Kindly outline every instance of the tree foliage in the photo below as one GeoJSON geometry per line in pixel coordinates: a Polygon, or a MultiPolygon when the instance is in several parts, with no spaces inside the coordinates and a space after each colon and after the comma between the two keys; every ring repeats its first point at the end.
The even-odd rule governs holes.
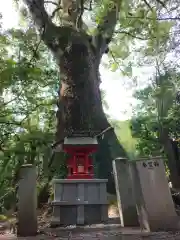
{"type": "Polygon", "coordinates": [[[136,116],[131,120],[132,126],[132,131],[133,135],[139,139],[138,146],[141,154],[145,154],[150,155],[154,152],[160,151],[159,136],[160,126],[168,129],[169,135],[172,139],[179,140],[179,114],[178,116],[179,109],[179,105],[176,100],[176,96],[178,92],[179,88],[180,78],[179,72],[177,72],[173,69],[165,69],[164,73],[157,77],[155,76],[150,85],[140,90],[136,91],[135,98],[139,100],[139,104],[136,108],[136,116]]]}
{"type": "Polygon", "coordinates": [[[137,147],[139,154],[144,156],[163,155],[167,156],[167,164],[169,168],[170,172],[170,177],[174,187],[179,187],[179,175],[180,177],[179,166],[180,161],[179,154],[179,124],[179,114],[180,106],[177,100],[177,94],[179,90],[180,79],[180,75],[178,69],[165,68],[163,72],[159,75],[153,78],[151,84],[143,89],[140,90],[135,93],[135,97],[141,102],[137,108],[137,113],[131,121],[132,127],[132,131],[133,135],[138,139],[137,147]]]}
{"type": "MultiPolygon", "coordinates": [[[[0,170],[1,174],[0,185],[0,190],[1,196],[10,190],[11,192],[17,182],[17,176],[19,168],[22,164],[29,163],[37,165],[38,173],[39,177],[43,180],[48,177],[49,173],[48,165],[51,159],[51,145],[54,140],[55,127],[56,97],[58,78],[58,73],[48,58],[51,59],[44,45],[39,46],[39,50],[35,54],[39,56],[39,60],[35,59],[33,55],[33,50],[36,43],[36,32],[29,28],[26,32],[19,30],[2,31],[0,41],[3,48],[3,53],[0,57],[0,75],[1,83],[0,104],[1,108],[0,117],[0,125],[1,129],[0,136],[0,170]]],[[[61,171],[57,168],[52,166],[52,172],[56,170],[61,171]]],[[[58,165],[64,164],[60,158],[58,165]]],[[[63,173],[57,172],[57,174],[63,175],[63,173]]]]}

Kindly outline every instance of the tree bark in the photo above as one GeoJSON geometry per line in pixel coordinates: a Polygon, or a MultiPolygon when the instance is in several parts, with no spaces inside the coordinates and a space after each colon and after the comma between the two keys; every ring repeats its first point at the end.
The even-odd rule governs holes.
{"type": "Polygon", "coordinates": [[[64,53],[60,59],[60,73],[61,85],[59,101],[58,121],[57,134],[57,142],[64,138],[65,135],[70,135],[74,132],[85,132],[94,133],[101,132],[110,126],[105,115],[103,111],[101,98],[99,86],[100,81],[98,72],[100,67],[93,61],[95,58],[90,47],[89,41],[83,42],[80,37],[76,42],[72,42],[68,49],[64,51],[64,53]]]}
{"type": "Polygon", "coordinates": [[[168,161],[168,166],[170,173],[170,180],[172,183],[173,188],[180,189],[180,178],[179,165],[177,163],[177,157],[172,144],[172,141],[169,136],[168,131],[168,130],[162,127],[162,129],[160,131],[160,140],[162,144],[164,147],[164,151],[167,157],[168,161]]]}
{"type": "MultiPolygon", "coordinates": [[[[73,43],[68,51],[64,53],[60,60],[60,71],[61,85],[59,103],[59,108],[57,116],[58,123],[57,128],[56,140],[61,141],[65,136],[70,135],[73,131],[78,132],[88,132],[94,134],[101,132],[109,127],[110,125],[103,110],[99,86],[100,81],[99,76],[99,65],[95,61],[95,57],[88,42],[85,44],[80,44],[82,39],[78,39],[78,43],[73,43]]],[[[118,141],[113,129],[111,129],[106,133],[103,141],[99,139],[99,149],[95,160],[99,162],[99,165],[98,177],[104,178],[108,178],[108,187],[107,185],[108,192],[115,193],[114,182],[112,171],[112,160],[120,156],[126,156],[125,151],[118,141]],[[102,154],[105,150],[106,155],[102,154]],[[105,147],[103,147],[105,143],[105,147]]]]}

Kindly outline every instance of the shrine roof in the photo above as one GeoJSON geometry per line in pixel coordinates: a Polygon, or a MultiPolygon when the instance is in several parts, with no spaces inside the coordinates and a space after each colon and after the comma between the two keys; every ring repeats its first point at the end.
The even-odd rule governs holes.
{"type": "Polygon", "coordinates": [[[67,138],[67,136],[64,140],[64,145],[97,145],[98,143],[96,138],[86,137],[71,137],[67,138]]]}

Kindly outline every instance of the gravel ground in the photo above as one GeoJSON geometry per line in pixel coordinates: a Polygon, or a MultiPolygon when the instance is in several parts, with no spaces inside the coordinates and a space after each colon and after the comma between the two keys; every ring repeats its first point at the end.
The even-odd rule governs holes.
{"type": "MultiPolygon", "coordinates": [[[[93,225],[82,227],[70,226],[66,228],[49,228],[48,226],[49,218],[44,218],[39,221],[40,232],[37,236],[31,237],[17,237],[13,234],[9,233],[7,229],[0,228],[0,240],[92,240],[133,240],[162,240],[180,240],[180,232],[163,232],[151,233],[143,232],[138,228],[122,228],[119,223],[119,218],[117,215],[117,209],[113,207],[109,211],[109,216],[112,220],[107,224],[101,224],[93,225]]],[[[1,223],[0,226],[1,228],[1,223]]]]}
{"type": "Polygon", "coordinates": [[[0,240],[92,240],[129,240],[156,240],[160,239],[165,240],[165,239],[172,240],[180,240],[180,232],[161,232],[153,233],[141,232],[140,229],[136,228],[121,228],[119,224],[110,224],[106,225],[101,224],[97,225],[87,226],[83,228],[78,227],[58,228],[53,229],[47,228],[41,231],[37,236],[33,237],[18,237],[18,239],[15,235],[8,233],[1,235],[0,236],[0,240]]]}

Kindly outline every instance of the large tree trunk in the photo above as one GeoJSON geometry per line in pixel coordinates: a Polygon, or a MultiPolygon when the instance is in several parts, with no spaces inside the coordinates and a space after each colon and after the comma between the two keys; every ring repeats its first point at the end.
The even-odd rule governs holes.
{"type": "Polygon", "coordinates": [[[167,157],[168,161],[169,162],[167,162],[170,173],[170,181],[171,181],[174,188],[179,189],[180,189],[180,174],[179,163],[176,161],[178,161],[178,157],[175,151],[173,146],[172,141],[169,136],[168,131],[167,129],[163,128],[160,131],[160,140],[162,144],[164,147],[164,151],[167,157]]]}
{"type": "MultiPolygon", "coordinates": [[[[24,0],[29,9],[32,17],[41,34],[41,36],[44,42],[53,54],[59,67],[60,73],[60,79],[61,85],[59,95],[57,118],[57,126],[56,141],[59,142],[63,141],[64,137],[71,135],[75,132],[84,134],[85,133],[93,136],[107,129],[110,125],[108,122],[103,110],[99,86],[100,85],[99,70],[99,66],[102,56],[106,51],[108,45],[112,38],[116,23],[121,1],[113,1],[107,8],[107,14],[98,26],[93,36],[89,36],[83,28],[83,22],[82,17],[84,9],[84,2],[81,1],[65,0],[60,1],[61,5],[59,9],[57,6],[56,12],[61,8],[62,18],[62,26],[57,26],[51,21],[51,17],[47,13],[44,4],[45,4],[44,0],[24,0]]],[[[113,190],[112,187],[113,178],[112,173],[112,159],[119,156],[125,156],[125,151],[119,143],[113,129],[110,129],[104,136],[104,140],[99,139],[100,146],[99,151],[103,152],[103,147],[104,141],[109,153],[101,159],[106,169],[105,173],[100,176],[109,179],[109,190],[113,190]]]]}
{"type": "MultiPolygon", "coordinates": [[[[90,133],[92,136],[108,128],[110,125],[103,110],[99,86],[100,82],[99,75],[99,65],[96,60],[94,54],[88,41],[84,43],[80,37],[77,44],[77,42],[71,44],[61,57],[60,62],[60,75],[61,83],[59,103],[59,108],[57,116],[58,123],[57,128],[57,141],[61,141],[65,136],[70,135],[74,132],[83,132],[90,133]]],[[[96,162],[98,162],[98,177],[104,178],[108,178],[108,192],[115,192],[112,170],[112,161],[114,157],[125,156],[125,152],[119,143],[113,129],[110,129],[109,132],[105,133],[105,137],[103,140],[99,139],[99,150],[96,156],[96,162]],[[106,155],[102,153],[105,151],[106,155]],[[103,172],[103,165],[105,170],[103,172]]]]}
{"type": "Polygon", "coordinates": [[[99,67],[96,63],[88,41],[84,44],[79,37],[78,43],[74,43],[72,42],[68,49],[66,49],[60,59],[60,77],[61,81],[60,96],[59,108],[58,117],[58,123],[57,140],[61,140],[66,134],[71,135],[72,131],[81,132],[101,132],[110,126],[105,115],[103,111],[101,97],[99,87],[99,74],[98,76],[99,67]]]}

